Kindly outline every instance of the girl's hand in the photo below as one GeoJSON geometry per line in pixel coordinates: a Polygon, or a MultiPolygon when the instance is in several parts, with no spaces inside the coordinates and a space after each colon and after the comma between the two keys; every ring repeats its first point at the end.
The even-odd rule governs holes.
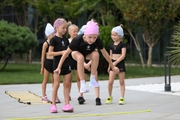
{"type": "Polygon", "coordinates": [[[91,68],[90,65],[91,64],[88,64],[84,63],[84,68],[88,70],[89,72],[91,68]]]}
{"type": "Polygon", "coordinates": [[[113,62],[113,65],[116,66],[116,64],[117,63],[113,62]]]}
{"type": "Polygon", "coordinates": [[[56,68],[54,71],[54,73],[59,75],[61,71],[59,68],[56,68]]]}
{"type": "Polygon", "coordinates": [[[119,68],[115,67],[114,66],[113,70],[117,75],[119,72],[119,68]]]}

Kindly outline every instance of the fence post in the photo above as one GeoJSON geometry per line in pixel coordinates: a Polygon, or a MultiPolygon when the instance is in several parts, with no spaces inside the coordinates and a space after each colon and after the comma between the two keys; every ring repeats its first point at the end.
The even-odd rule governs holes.
{"type": "Polygon", "coordinates": [[[165,91],[171,91],[171,70],[170,72],[171,68],[170,70],[170,64],[169,60],[170,54],[165,53],[164,56],[164,69],[165,83],[165,88],[164,86],[165,91]],[[168,70],[168,74],[167,76],[167,72],[168,70]],[[168,76],[168,81],[167,79],[168,76]]]}

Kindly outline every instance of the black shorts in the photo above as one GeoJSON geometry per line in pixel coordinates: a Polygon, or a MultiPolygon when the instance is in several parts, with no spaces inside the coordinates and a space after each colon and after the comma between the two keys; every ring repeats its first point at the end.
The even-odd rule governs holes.
{"type": "Polygon", "coordinates": [[[66,75],[70,73],[71,73],[71,66],[65,66],[67,67],[62,67],[61,70],[60,75],[66,75]]]}
{"type": "Polygon", "coordinates": [[[71,66],[71,70],[77,70],[77,61],[72,58],[70,61],[71,66]]]}
{"type": "Polygon", "coordinates": [[[48,72],[53,73],[53,59],[45,59],[44,66],[44,67],[48,72]]]}
{"type": "MultiPolygon", "coordinates": [[[[124,60],[121,61],[115,66],[119,68],[120,72],[126,72],[125,64],[124,60]]],[[[117,60],[112,60],[112,62],[115,62],[117,60]]],[[[111,71],[113,70],[111,69],[110,69],[111,71]]]]}

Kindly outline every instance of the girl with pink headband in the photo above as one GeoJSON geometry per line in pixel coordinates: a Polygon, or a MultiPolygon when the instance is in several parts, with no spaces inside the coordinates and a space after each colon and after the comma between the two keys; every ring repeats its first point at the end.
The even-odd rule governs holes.
{"type": "MultiPolygon", "coordinates": [[[[74,38],[68,48],[64,53],[61,59],[57,68],[54,72],[59,73],[62,71],[62,66],[67,56],[71,53],[73,59],[77,61],[77,68],[81,84],[80,85],[80,93],[84,93],[89,92],[89,90],[86,85],[85,81],[84,68],[84,59],[91,60],[91,69],[90,82],[91,86],[96,88],[99,89],[99,84],[97,80],[96,81],[95,76],[99,62],[99,54],[97,50],[94,49],[100,49],[101,52],[105,58],[109,63],[110,64],[113,71],[117,72],[118,70],[118,68],[117,68],[113,65],[109,55],[103,46],[103,44],[101,40],[100,40],[98,36],[99,32],[99,28],[97,23],[93,21],[89,21],[86,25],[84,32],[84,34],[81,34],[74,38]]],[[[95,102],[96,100],[96,105],[101,105],[101,100],[99,97],[99,91],[96,91],[96,97],[95,102]]]]}
{"type": "MultiPolygon", "coordinates": [[[[51,114],[52,113],[56,113],[58,112],[56,104],[56,97],[58,93],[58,89],[60,84],[60,75],[64,76],[63,77],[63,89],[65,104],[62,108],[62,111],[67,112],[73,112],[74,109],[73,108],[70,104],[69,102],[70,100],[69,94],[70,90],[71,80],[72,73],[71,75],[71,66],[69,60],[70,60],[68,56],[65,61],[65,59],[64,58],[64,63],[62,66],[61,72],[57,73],[54,73],[54,84],[52,94],[52,105],[50,109],[51,114]]],[[[54,23],[55,32],[55,36],[51,39],[49,50],[49,55],[50,55],[54,56],[53,67],[54,70],[58,67],[59,61],[60,60],[62,59],[62,56],[69,45],[69,43],[68,39],[67,39],[62,36],[66,33],[67,27],[67,22],[62,18],[58,18],[54,23]]]]}

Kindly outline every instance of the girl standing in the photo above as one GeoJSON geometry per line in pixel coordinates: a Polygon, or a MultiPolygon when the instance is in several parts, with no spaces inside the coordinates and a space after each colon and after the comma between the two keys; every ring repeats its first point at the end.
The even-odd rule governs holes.
{"type": "MultiPolygon", "coordinates": [[[[62,107],[62,111],[67,112],[73,112],[73,108],[69,103],[69,96],[71,80],[72,75],[71,72],[71,67],[69,63],[69,59],[67,56],[67,58],[62,66],[62,71],[59,73],[54,73],[54,84],[52,94],[52,105],[50,109],[51,114],[52,113],[56,113],[58,112],[56,104],[56,98],[60,82],[60,75],[64,76],[63,77],[63,89],[65,105],[62,107]]],[[[66,32],[67,28],[67,24],[66,20],[62,18],[58,18],[54,23],[55,32],[55,36],[51,39],[49,50],[49,55],[55,56],[54,57],[53,68],[54,70],[57,68],[59,61],[67,48],[69,44],[68,39],[64,38],[63,36],[66,32]]]]}
{"type": "MultiPolygon", "coordinates": [[[[53,77],[53,56],[48,55],[47,53],[50,45],[50,41],[51,39],[54,35],[54,27],[49,23],[47,23],[45,30],[45,34],[47,38],[47,39],[43,44],[42,48],[41,61],[41,69],[40,74],[43,74],[44,76],[44,78],[42,84],[42,96],[41,101],[44,103],[48,103],[51,101],[47,98],[46,91],[46,86],[48,82],[50,72],[51,74],[52,72],[52,87],[54,82],[53,77]]],[[[59,98],[58,100],[57,98],[56,102],[60,102],[59,98]]]]}
{"type": "MultiPolygon", "coordinates": [[[[124,59],[126,54],[126,45],[123,43],[122,38],[124,35],[123,30],[121,26],[116,26],[118,27],[114,27],[111,32],[111,37],[113,41],[113,42],[110,46],[110,56],[114,65],[119,68],[118,76],[119,76],[120,89],[121,93],[121,97],[119,101],[119,104],[122,105],[124,104],[125,85],[124,79],[125,77],[125,72],[126,72],[124,59]]],[[[109,104],[111,103],[113,98],[112,97],[112,93],[113,85],[116,74],[115,72],[110,69],[110,65],[108,69],[109,74],[108,91],[109,96],[106,101],[107,104],[109,104]]]]}

